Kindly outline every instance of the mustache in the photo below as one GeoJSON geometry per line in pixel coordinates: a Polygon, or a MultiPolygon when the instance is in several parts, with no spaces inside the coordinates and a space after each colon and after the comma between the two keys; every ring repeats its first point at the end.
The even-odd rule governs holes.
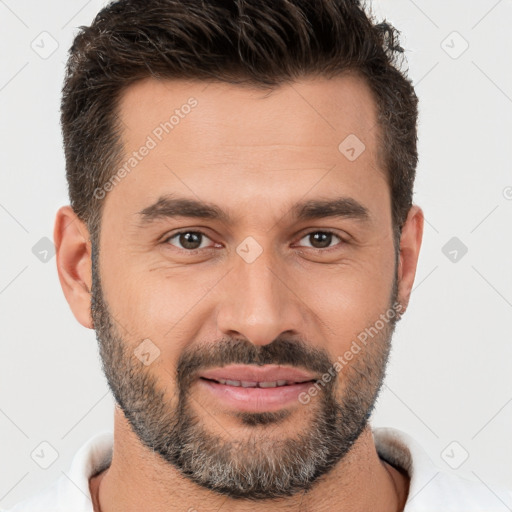
{"type": "Polygon", "coordinates": [[[216,342],[197,345],[184,351],[178,361],[176,370],[178,385],[184,391],[197,377],[199,372],[215,367],[220,367],[232,364],[256,365],[260,366],[269,364],[284,365],[301,368],[314,373],[322,374],[327,373],[333,364],[326,350],[314,347],[299,339],[293,340],[280,337],[276,339],[269,344],[261,346],[256,346],[246,339],[226,338],[216,342]]]}

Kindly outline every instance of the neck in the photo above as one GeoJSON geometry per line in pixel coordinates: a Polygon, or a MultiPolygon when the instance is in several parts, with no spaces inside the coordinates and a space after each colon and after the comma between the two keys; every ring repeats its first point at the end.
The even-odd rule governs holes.
{"type": "Polygon", "coordinates": [[[113,456],[110,467],[90,479],[90,489],[95,512],[135,512],[143,509],[158,512],[188,511],[215,512],[221,508],[235,512],[266,512],[273,510],[284,512],[323,512],[328,510],[353,511],[394,512],[403,510],[407,497],[409,478],[404,472],[399,471],[380,459],[376,451],[371,430],[367,427],[346,456],[327,474],[320,478],[308,492],[303,492],[291,497],[269,500],[253,500],[233,499],[201,487],[186,478],[176,469],[140,443],[121,411],[115,407],[113,456]]]}

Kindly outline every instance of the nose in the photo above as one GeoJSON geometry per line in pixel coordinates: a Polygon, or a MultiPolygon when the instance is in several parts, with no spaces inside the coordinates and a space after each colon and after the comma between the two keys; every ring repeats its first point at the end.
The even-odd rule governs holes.
{"type": "Polygon", "coordinates": [[[280,264],[270,255],[269,251],[264,251],[256,260],[249,263],[242,258],[235,257],[234,267],[226,277],[226,282],[222,289],[222,296],[217,306],[217,327],[221,335],[239,338],[243,337],[255,345],[267,345],[284,333],[288,334],[305,334],[303,328],[306,317],[305,306],[294,286],[290,275],[290,270],[285,268],[284,264],[280,264]]]}

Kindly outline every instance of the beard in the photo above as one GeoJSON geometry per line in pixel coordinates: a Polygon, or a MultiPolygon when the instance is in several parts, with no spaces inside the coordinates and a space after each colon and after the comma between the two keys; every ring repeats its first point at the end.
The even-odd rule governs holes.
{"type": "MultiPolygon", "coordinates": [[[[335,363],[325,350],[315,348],[299,339],[280,337],[263,346],[256,346],[244,339],[224,338],[213,343],[198,345],[185,349],[179,357],[175,372],[175,385],[172,400],[167,396],[155,375],[132,353],[140,341],[130,343],[121,337],[103,294],[100,280],[96,247],[93,242],[92,253],[92,300],[91,311],[104,373],[113,396],[140,442],[191,481],[207,489],[232,498],[258,500],[287,497],[310,489],[314,483],[343,459],[367,426],[384,379],[394,328],[399,316],[393,316],[366,346],[341,371],[341,390],[337,388],[337,375],[319,389],[316,398],[294,410],[284,409],[273,412],[233,412],[244,427],[243,436],[215,434],[204,421],[210,416],[205,413],[202,417],[193,406],[190,391],[200,372],[208,368],[233,364],[276,364],[302,368],[316,374],[327,375],[335,363]],[[286,436],[278,430],[294,414],[293,423],[304,422],[299,433],[286,436]]],[[[389,309],[395,306],[398,290],[396,270],[389,309]]]]}

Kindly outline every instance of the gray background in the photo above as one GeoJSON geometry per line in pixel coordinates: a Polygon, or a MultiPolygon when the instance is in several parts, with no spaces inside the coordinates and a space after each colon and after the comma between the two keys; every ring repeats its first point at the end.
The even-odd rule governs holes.
{"type": "MultiPolygon", "coordinates": [[[[510,324],[512,319],[512,174],[511,170],[512,120],[512,73],[510,68],[512,1],[381,0],[372,6],[377,18],[385,17],[401,30],[410,72],[420,100],[419,149],[420,155],[415,200],[424,209],[426,220],[423,244],[411,304],[395,335],[389,374],[372,421],[375,426],[392,426],[408,432],[422,444],[439,467],[486,483],[491,494],[499,483],[512,487],[512,397],[510,324]]],[[[112,429],[113,402],[101,370],[94,333],[76,322],[61,291],[51,247],[55,212],[67,199],[58,111],[66,54],[78,25],[89,24],[104,1],[70,1],[0,0],[0,41],[3,55],[0,70],[0,133],[1,153],[0,216],[1,236],[0,269],[1,351],[0,368],[0,507],[8,507],[47,486],[67,469],[76,450],[96,432],[112,429]],[[53,462],[51,449],[48,442],[59,455],[53,462]]]]}

